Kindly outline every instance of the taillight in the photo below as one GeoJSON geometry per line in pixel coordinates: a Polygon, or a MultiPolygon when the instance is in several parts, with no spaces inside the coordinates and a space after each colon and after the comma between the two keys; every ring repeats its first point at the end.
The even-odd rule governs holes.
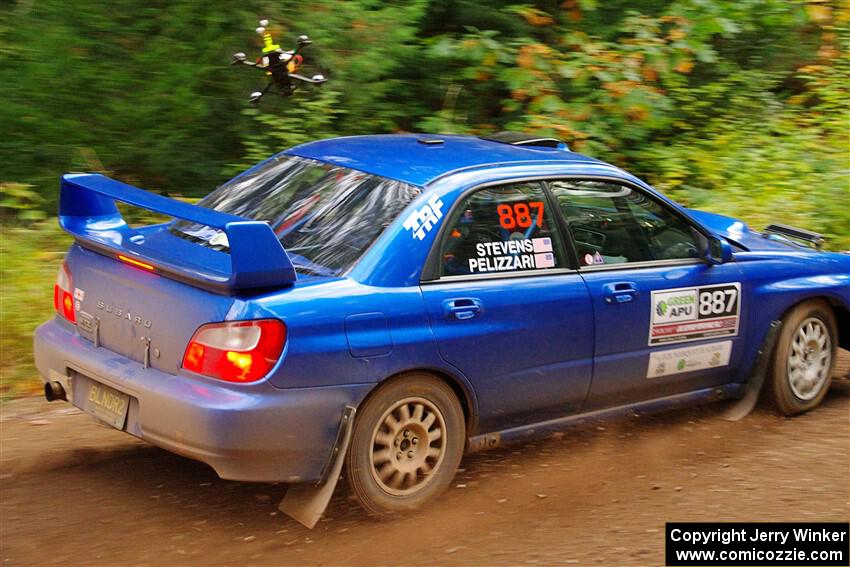
{"type": "Polygon", "coordinates": [[[286,327],[280,320],[268,319],[267,320],[239,321],[207,324],[200,327],[194,334],[186,349],[182,363],[184,369],[207,376],[233,382],[251,382],[259,380],[268,374],[278,361],[286,341],[286,327]]]}
{"type": "Polygon", "coordinates": [[[57,277],[57,281],[54,287],[54,305],[56,312],[72,323],[76,323],[73,289],[71,275],[63,261],[63,263],[59,270],[57,277]]]}

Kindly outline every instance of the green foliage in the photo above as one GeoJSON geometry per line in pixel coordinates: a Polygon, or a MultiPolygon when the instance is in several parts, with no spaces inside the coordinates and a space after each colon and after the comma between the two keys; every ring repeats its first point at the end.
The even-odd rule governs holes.
{"type": "Polygon", "coordinates": [[[36,223],[28,228],[3,226],[0,230],[0,322],[0,349],[4,362],[0,367],[0,399],[20,393],[34,391],[39,385],[33,361],[32,342],[35,327],[53,316],[53,284],[56,279],[57,271],[71,238],[61,230],[55,220],[36,223]]]}
{"type": "Polygon", "coordinates": [[[317,94],[299,101],[285,112],[279,115],[262,112],[254,108],[244,110],[243,114],[252,117],[256,126],[256,131],[246,135],[243,141],[245,148],[245,157],[232,167],[232,173],[235,174],[283,149],[314,140],[335,135],[334,122],[346,112],[339,104],[340,93],[332,88],[324,88],[317,94]]]}
{"type": "Polygon", "coordinates": [[[0,183],[0,218],[7,222],[11,220],[24,221],[34,221],[43,219],[46,215],[40,208],[44,199],[34,189],[32,185],[17,183],[0,183]]]}
{"type": "MultiPolygon", "coordinates": [[[[818,103],[801,113],[766,93],[760,101],[740,95],[736,84],[716,84],[700,89],[690,89],[682,106],[686,111],[700,112],[690,106],[715,108],[723,104],[724,112],[705,119],[700,128],[682,132],[668,145],[651,145],[638,153],[636,159],[653,167],[646,177],[661,190],[687,205],[745,219],[758,227],[777,222],[801,226],[824,233],[829,239],[829,248],[850,250],[850,187],[847,176],[848,156],[847,131],[839,125],[843,112],[832,108],[835,84],[829,83],[818,103]]],[[[758,79],[747,76],[745,83],[754,84],[758,79]]]]}
{"type": "Polygon", "coordinates": [[[0,179],[20,181],[36,186],[50,209],[54,210],[59,174],[69,170],[103,170],[143,186],[167,188],[185,193],[205,193],[224,179],[221,167],[241,151],[240,139],[245,122],[238,119],[249,87],[228,64],[231,53],[244,47],[256,7],[241,3],[239,8],[213,3],[127,0],[118,6],[105,2],[48,0],[18,1],[0,15],[0,83],[3,93],[0,115],[0,179]]]}

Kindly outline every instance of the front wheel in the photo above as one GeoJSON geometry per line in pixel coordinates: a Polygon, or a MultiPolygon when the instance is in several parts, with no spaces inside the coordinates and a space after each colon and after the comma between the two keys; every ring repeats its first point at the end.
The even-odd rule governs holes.
{"type": "Polygon", "coordinates": [[[453,478],[462,456],[465,439],[465,427],[462,409],[454,391],[445,383],[427,373],[412,373],[380,387],[366,402],[356,417],[351,443],[346,458],[347,475],[352,492],[364,509],[377,517],[385,517],[418,508],[431,500],[447,488],[453,478]]]}
{"type": "Polygon", "coordinates": [[[824,301],[816,300],[798,305],[783,319],[783,327],[778,339],[773,360],[770,396],[774,404],[781,413],[788,416],[799,414],[815,407],[821,402],[830,386],[837,345],[837,324],[831,308],[824,301]]]}

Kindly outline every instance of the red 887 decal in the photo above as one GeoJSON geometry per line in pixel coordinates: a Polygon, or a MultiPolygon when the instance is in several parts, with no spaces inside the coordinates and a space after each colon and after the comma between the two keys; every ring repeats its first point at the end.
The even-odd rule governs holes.
{"type": "Polygon", "coordinates": [[[513,204],[498,204],[497,209],[500,226],[508,231],[517,228],[528,228],[535,224],[539,227],[543,226],[544,203],[541,201],[533,201],[526,203],[522,202],[513,204]]]}

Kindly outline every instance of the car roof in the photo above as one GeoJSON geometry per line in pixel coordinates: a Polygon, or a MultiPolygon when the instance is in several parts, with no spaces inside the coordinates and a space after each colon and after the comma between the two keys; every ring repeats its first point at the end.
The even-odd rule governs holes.
{"type": "Polygon", "coordinates": [[[497,168],[501,166],[538,163],[603,163],[597,160],[560,148],[537,146],[520,146],[469,136],[422,134],[391,134],[333,138],[308,143],[291,148],[283,153],[326,162],[405,182],[424,187],[436,179],[456,171],[474,168],[497,168]]]}

